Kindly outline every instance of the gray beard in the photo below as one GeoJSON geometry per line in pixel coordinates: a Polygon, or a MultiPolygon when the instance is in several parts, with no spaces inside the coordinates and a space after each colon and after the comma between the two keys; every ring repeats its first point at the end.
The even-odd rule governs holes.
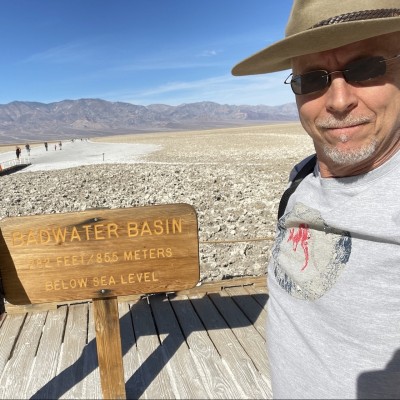
{"type": "Polygon", "coordinates": [[[364,161],[372,156],[376,150],[379,142],[375,139],[373,141],[367,144],[360,148],[348,151],[343,151],[336,148],[325,145],[323,150],[326,156],[330,159],[337,165],[345,166],[355,164],[364,161]]]}

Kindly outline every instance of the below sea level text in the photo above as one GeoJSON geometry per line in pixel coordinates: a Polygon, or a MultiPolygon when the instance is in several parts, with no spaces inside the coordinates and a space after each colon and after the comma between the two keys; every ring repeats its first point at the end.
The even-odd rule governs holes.
{"type": "Polygon", "coordinates": [[[105,275],[86,278],[81,278],[63,279],[48,281],[45,282],[45,291],[57,291],[88,288],[95,287],[103,287],[118,285],[124,285],[156,282],[159,281],[157,272],[142,272],[138,273],[131,273],[122,275],[105,275]]]}

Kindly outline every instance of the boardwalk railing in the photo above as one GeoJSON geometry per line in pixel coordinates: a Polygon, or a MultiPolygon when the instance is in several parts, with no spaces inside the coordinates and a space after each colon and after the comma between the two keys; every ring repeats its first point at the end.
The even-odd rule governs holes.
{"type": "Polygon", "coordinates": [[[11,159],[0,162],[0,175],[4,175],[6,173],[14,172],[31,164],[31,160],[29,156],[28,157],[24,157],[16,158],[11,159]]]}
{"type": "Polygon", "coordinates": [[[20,157],[19,159],[15,158],[8,160],[0,162],[1,167],[3,170],[17,165],[24,164],[31,164],[31,161],[29,156],[27,157],[20,157]]]}

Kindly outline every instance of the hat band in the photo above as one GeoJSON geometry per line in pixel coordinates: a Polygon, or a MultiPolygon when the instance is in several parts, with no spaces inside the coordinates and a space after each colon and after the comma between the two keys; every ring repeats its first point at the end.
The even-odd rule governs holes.
{"type": "Polygon", "coordinates": [[[310,29],[318,28],[318,27],[335,24],[346,22],[355,21],[374,19],[384,18],[395,17],[400,15],[400,9],[397,9],[381,9],[360,11],[343,14],[329,18],[330,19],[323,20],[309,28],[310,29]]]}

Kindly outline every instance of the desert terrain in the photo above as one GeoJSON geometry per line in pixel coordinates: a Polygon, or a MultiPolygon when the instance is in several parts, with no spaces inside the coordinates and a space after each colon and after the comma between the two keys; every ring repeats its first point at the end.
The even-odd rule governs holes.
{"type": "MultiPolygon", "coordinates": [[[[288,175],[293,165],[313,152],[312,142],[298,123],[279,123],[267,125],[181,132],[134,134],[90,139],[90,143],[117,147],[123,161],[102,162],[97,158],[96,164],[79,165],[79,159],[73,160],[76,166],[59,169],[46,168],[41,170],[32,160],[32,168],[1,177],[0,217],[70,212],[94,208],[118,208],[158,204],[187,203],[196,208],[199,230],[200,278],[202,282],[246,276],[259,276],[265,274],[273,240],[279,199],[287,184],[288,175]],[[124,157],[124,149],[130,144],[147,145],[149,150],[127,161],[124,157]]],[[[74,152],[67,153],[68,145],[63,147],[63,157],[74,157],[74,152]]],[[[0,153],[14,150],[16,146],[0,149],[0,153]]]]}

